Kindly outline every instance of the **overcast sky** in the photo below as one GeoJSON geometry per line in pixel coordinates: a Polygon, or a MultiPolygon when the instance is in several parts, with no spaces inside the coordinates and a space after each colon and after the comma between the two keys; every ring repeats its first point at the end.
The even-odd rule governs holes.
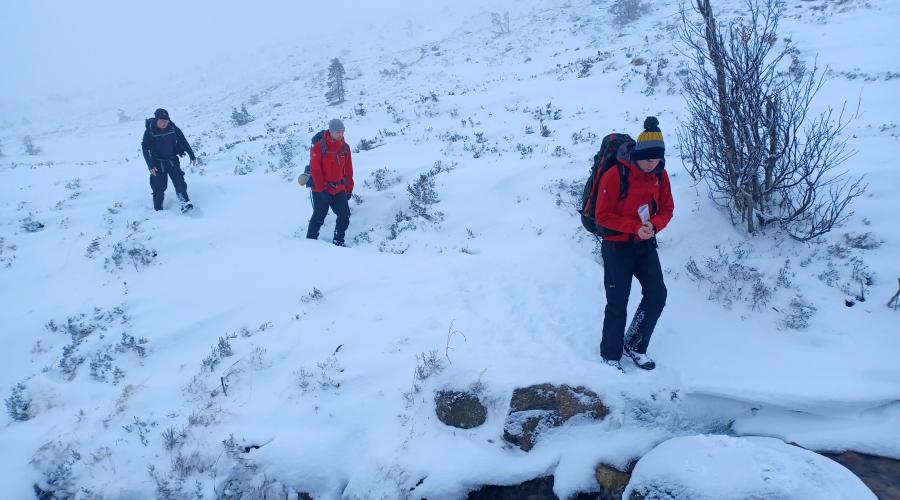
{"type": "Polygon", "coordinates": [[[62,95],[129,82],[163,78],[172,72],[194,69],[223,56],[232,57],[237,61],[263,48],[288,42],[307,44],[312,52],[321,46],[336,47],[366,42],[372,31],[397,30],[411,21],[427,30],[447,32],[457,27],[466,16],[479,11],[500,10],[515,5],[514,0],[501,0],[489,4],[471,0],[412,0],[320,2],[277,0],[236,1],[231,0],[150,1],[102,0],[5,0],[0,3],[0,102],[10,103],[51,95],[62,95]]]}

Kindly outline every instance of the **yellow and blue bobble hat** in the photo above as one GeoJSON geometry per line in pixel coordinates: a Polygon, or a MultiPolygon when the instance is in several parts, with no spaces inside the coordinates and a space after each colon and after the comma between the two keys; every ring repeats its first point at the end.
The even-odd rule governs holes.
{"type": "Polygon", "coordinates": [[[631,161],[654,159],[663,159],[665,154],[665,147],[662,133],[658,126],[659,122],[656,117],[650,116],[644,120],[644,131],[639,134],[633,151],[631,157],[631,161]]]}

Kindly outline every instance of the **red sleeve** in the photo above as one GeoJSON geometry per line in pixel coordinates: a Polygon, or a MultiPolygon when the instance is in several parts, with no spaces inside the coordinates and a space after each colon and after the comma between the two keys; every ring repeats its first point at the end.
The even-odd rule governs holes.
{"type": "Polygon", "coordinates": [[[663,171],[658,203],[657,213],[649,219],[654,226],[655,232],[659,232],[667,226],[673,216],[674,210],[674,205],[669,178],[667,172],[663,171]]]}
{"type": "Polygon", "coordinates": [[[313,192],[321,192],[325,189],[326,185],[323,167],[323,158],[321,154],[321,144],[318,142],[313,144],[310,150],[310,170],[313,181],[313,192]]]}
{"type": "Polygon", "coordinates": [[[595,212],[595,220],[597,225],[623,233],[630,234],[636,234],[641,225],[639,219],[626,217],[615,213],[614,210],[618,202],[620,191],[620,176],[618,168],[614,167],[603,174],[601,178],[595,212]]]}
{"type": "Polygon", "coordinates": [[[346,188],[348,193],[352,194],[354,186],[353,175],[352,157],[350,148],[347,146],[347,166],[345,172],[346,188]]]}

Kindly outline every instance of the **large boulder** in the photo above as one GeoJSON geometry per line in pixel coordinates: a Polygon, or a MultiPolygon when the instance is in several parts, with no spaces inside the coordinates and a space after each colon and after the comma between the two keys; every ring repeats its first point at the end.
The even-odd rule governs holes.
{"type": "Polygon", "coordinates": [[[560,426],[576,417],[583,421],[599,421],[606,417],[609,411],[597,394],[583,387],[555,386],[548,384],[542,384],[518,389],[513,392],[509,413],[504,424],[504,439],[526,451],[532,450],[539,435],[549,429],[560,426]]]}
{"type": "Polygon", "coordinates": [[[477,427],[486,422],[487,410],[478,397],[470,393],[447,390],[442,390],[435,395],[435,410],[440,421],[449,426],[465,429],[477,427]]]}
{"type": "Polygon", "coordinates": [[[757,498],[761,499],[780,498],[796,500],[845,499],[875,500],[875,496],[856,476],[839,464],[813,452],[786,444],[778,439],[759,437],[733,437],[721,435],[698,435],[670,439],[653,449],[638,461],[624,496],[630,500],[666,499],[671,500],[720,500],[757,498]]]}

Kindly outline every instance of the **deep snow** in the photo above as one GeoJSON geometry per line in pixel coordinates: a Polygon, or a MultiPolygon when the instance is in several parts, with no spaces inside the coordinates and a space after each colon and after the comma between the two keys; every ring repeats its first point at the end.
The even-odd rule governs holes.
{"type": "Polygon", "coordinates": [[[229,477],[247,486],[271,479],[319,498],[397,498],[413,490],[424,498],[457,498],[480,484],[515,484],[551,472],[558,496],[590,488],[598,462],[623,467],[673,436],[727,432],[771,436],[821,451],[856,450],[900,459],[898,314],[883,305],[897,288],[897,63],[877,34],[889,31],[900,11],[892,2],[870,2],[872,7],[818,10],[791,5],[782,28],[810,62],[817,55],[835,74],[816,102],[838,107],[862,97],[850,144],[860,152],[846,165],[851,172],[868,176],[869,193],[853,205],[856,215],[820,243],[792,243],[773,233],[749,240],[692,184],[677,155],[676,121],[683,116],[676,71],[681,59],[671,27],[677,21],[677,4],[665,1],[625,31],[614,27],[604,7],[589,2],[524,2],[511,6],[511,34],[491,34],[489,17],[473,15],[424,42],[401,30],[341,54],[316,55],[283,45],[246,63],[244,72],[224,64],[181,75],[157,94],[130,95],[138,87],[84,94],[75,100],[27,106],[16,101],[2,102],[9,120],[0,137],[0,322],[4,341],[0,387],[23,383],[31,404],[24,423],[5,416],[1,430],[3,489],[14,499],[32,496],[32,484],[91,491],[105,498],[152,497],[168,479],[171,490],[221,493],[229,477]],[[649,350],[660,367],[650,374],[631,369],[624,376],[598,364],[603,269],[561,186],[581,185],[597,140],[574,141],[572,135],[616,130],[635,134],[650,113],[659,117],[667,146],[677,214],[659,238],[670,298],[649,350]],[[341,115],[351,144],[378,137],[385,144],[354,155],[360,203],[354,203],[347,249],[325,243],[333,227],[333,215],[322,229],[322,242],[303,240],[309,215],[308,193],[294,182],[307,157],[306,141],[329,117],[341,115]],[[602,395],[614,412],[603,423],[554,430],[527,454],[505,445],[500,435],[513,388],[547,382],[586,386],[602,395]],[[152,211],[139,145],[143,118],[159,105],[167,107],[202,158],[202,168],[185,168],[197,214],[181,217],[170,187],[166,213],[152,211]],[[756,311],[739,298],[728,308],[710,298],[710,286],[692,282],[684,268],[742,244],[745,262],[773,283],[786,258],[794,276],[756,311]],[[462,431],[445,427],[434,417],[432,391],[480,383],[490,412],[483,427],[462,431]],[[408,212],[407,186],[440,161],[438,223],[418,219],[394,226],[399,211],[408,212]],[[81,336],[71,357],[85,357],[71,379],[60,362],[72,337],[44,325],[86,314],[85,323],[104,326],[81,336]],[[328,57],[341,55],[353,98],[329,108],[322,95],[328,57]],[[861,258],[876,275],[866,301],[845,307],[852,258],[861,258]],[[818,308],[807,328],[786,329],[780,321],[790,300],[798,294],[818,308]],[[654,89],[645,80],[638,56],[657,65],[667,57],[663,81],[654,89]],[[847,247],[843,234],[871,232],[882,244],[870,250],[847,247]],[[116,244],[156,252],[148,266],[127,255],[116,263],[116,244]],[[401,182],[380,191],[372,185],[375,170],[391,169],[401,182]],[[227,120],[243,102],[257,119],[242,128],[227,120]],[[32,136],[43,152],[30,158],[19,151],[21,136],[32,136]],[[122,341],[122,333],[146,339],[146,357],[122,341]],[[541,137],[537,109],[560,110],[545,121],[552,136],[541,137]],[[261,447],[232,455],[223,441],[261,447]],[[422,359],[432,359],[428,378],[413,377],[422,359]],[[167,450],[163,431],[185,436],[167,450]],[[586,58],[597,59],[584,78],[577,77],[586,58]],[[37,233],[23,230],[23,220],[40,221],[37,233]],[[135,119],[118,124],[117,108],[135,119]],[[107,382],[91,375],[92,360],[107,382]]]}

